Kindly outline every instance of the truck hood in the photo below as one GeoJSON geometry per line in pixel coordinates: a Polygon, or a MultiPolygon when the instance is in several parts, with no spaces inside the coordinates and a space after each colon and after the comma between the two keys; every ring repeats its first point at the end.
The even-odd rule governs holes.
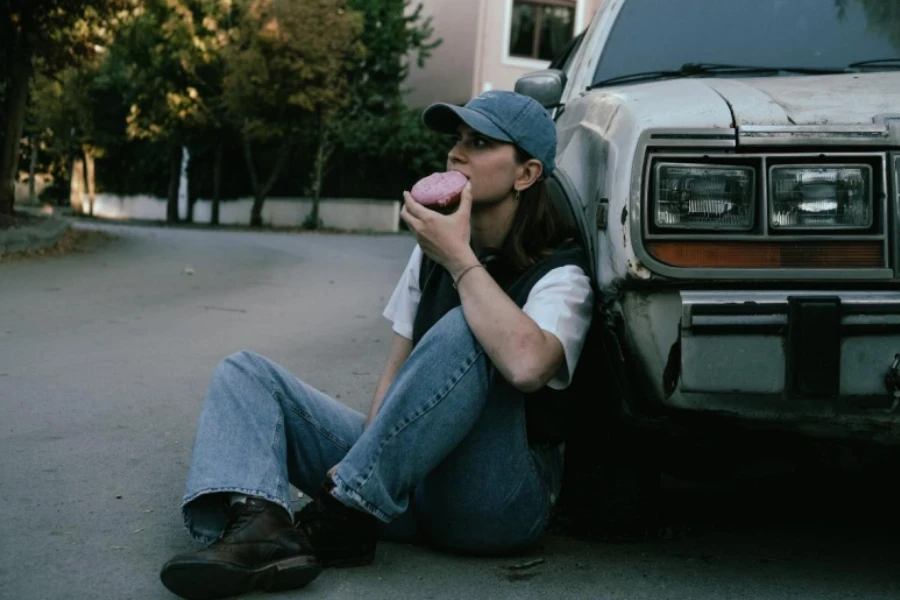
{"type": "Polygon", "coordinates": [[[737,128],[749,126],[836,126],[883,125],[886,117],[900,118],[900,72],[756,78],[685,78],[601,88],[590,93],[581,102],[577,102],[570,108],[582,113],[582,118],[601,129],[613,127],[615,122],[630,121],[639,130],[654,128],[737,128]]]}
{"type": "Polygon", "coordinates": [[[701,81],[718,93],[730,105],[737,127],[754,126],[871,125],[888,115],[900,116],[900,71],[873,73],[851,73],[838,75],[752,78],[709,78],[701,81]]]}

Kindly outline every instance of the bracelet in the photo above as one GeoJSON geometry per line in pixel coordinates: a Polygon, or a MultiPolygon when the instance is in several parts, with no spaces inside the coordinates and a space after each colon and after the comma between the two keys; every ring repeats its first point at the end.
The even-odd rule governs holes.
{"type": "Polygon", "coordinates": [[[453,288],[458,290],[458,284],[462,279],[469,271],[478,267],[484,268],[484,264],[478,263],[465,268],[458,277],[453,283],[453,288]]]}

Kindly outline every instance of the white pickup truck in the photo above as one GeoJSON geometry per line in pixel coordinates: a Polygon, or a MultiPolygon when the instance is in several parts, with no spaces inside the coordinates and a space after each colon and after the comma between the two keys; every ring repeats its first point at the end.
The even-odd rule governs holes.
{"type": "Polygon", "coordinates": [[[524,76],[515,87],[553,110],[559,135],[558,168],[552,187],[559,205],[569,207],[593,262],[593,276],[601,300],[595,328],[602,349],[584,369],[604,374],[585,407],[598,406],[596,420],[586,419],[581,439],[601,439],[587,434],[599,420],[616,426],[605,448],[592,447],[597,460],[642,486],[663,466],[701,460],[704,452],[684,456],[656,443],[663,439],[728,440],[738,431],[764,438],[784,431],[829,443],[837,439],[883,444],[900,444],[900,2],[877,0],[605,0],[588,29],[546,70],[524,76]],[[620,457],[641,454],[625,472],[620,457]],[[602,458],[613,449],[616,459],[602,458]]]}

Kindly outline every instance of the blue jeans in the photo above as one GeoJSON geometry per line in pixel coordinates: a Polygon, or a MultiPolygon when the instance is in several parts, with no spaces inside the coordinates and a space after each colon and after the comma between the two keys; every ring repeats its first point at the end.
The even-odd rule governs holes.
{"type": "Polygon", "coordinates": [[[267,499],[290,511],[290,483],[308,495],[315,495],[327,477],[327,470],[338,463],[332,494],[344,503],[378,517],[382,539],[429,543],[451,550],[488,554],[516,552],[535,544],[544,529],[561,480],[562,454],[560,446],[528,445],[523,398],[509,386],[491,387],[492,377],[500,377],[470,330],[459,307],[440,320],[421,340],[394,379],[372,424],[364,429],[365,417],[301,381],[285,369],[256,354],[244,351],[231,355],[217,366],[200,417],[183,503],[184,522],[195,537],[208,542],[220,533],[226,521],[222,493],[242,493],[267,499]]]}

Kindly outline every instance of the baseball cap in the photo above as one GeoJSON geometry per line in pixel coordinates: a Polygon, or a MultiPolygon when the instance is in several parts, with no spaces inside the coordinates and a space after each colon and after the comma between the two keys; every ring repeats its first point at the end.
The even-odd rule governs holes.
{"type": "Polygon", "coordinates": [[[485,92],[472,99],[462,107],[446,103],[435,103],[425,109],[422,119],[424,124],[431,129],[443,133],[456,133],[460,120],[487,137],[514,144],[542,163],[545,177],[554,171],[557,142],[556,131],[552,118],[542,105],[530,97],[513,92],[496,90],[485,92]]]}

